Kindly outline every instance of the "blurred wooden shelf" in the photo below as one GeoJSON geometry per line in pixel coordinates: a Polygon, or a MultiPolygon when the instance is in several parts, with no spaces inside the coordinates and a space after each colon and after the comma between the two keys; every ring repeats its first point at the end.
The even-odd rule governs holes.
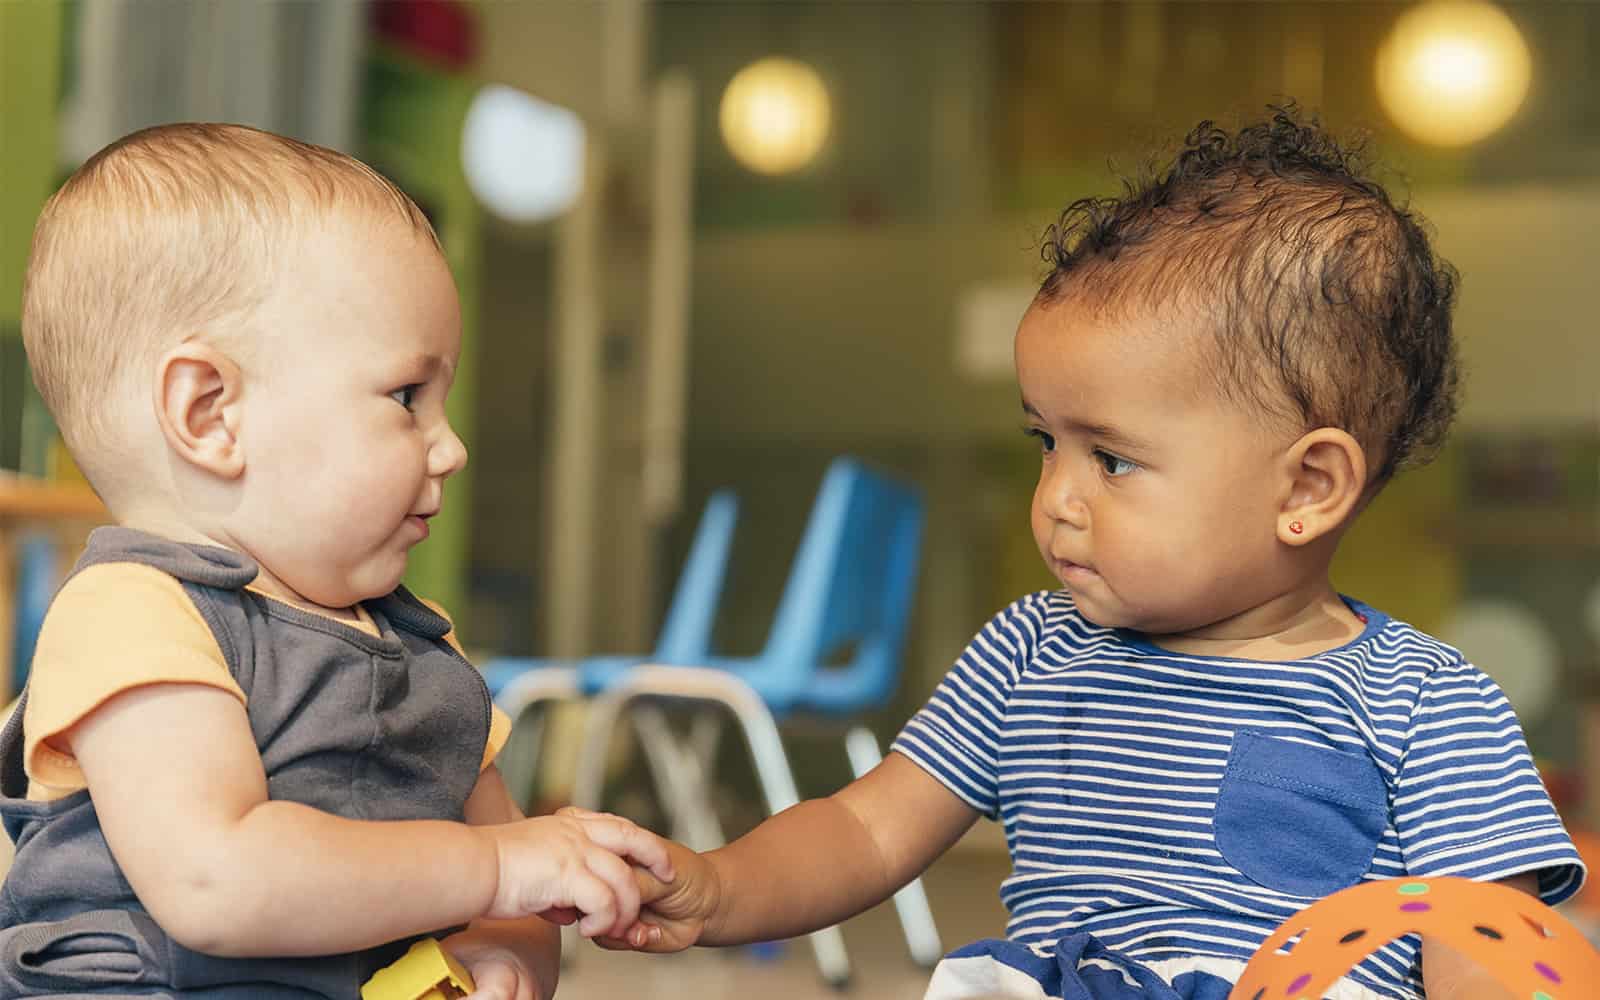
{"type": "Polygon", "coordinates": [[[23,531],[43,526],[65,544],[79,546],[83,537],[92,526],[109,521],[109,514],[97,496],[87,486],[56,483],[0,472],[0,707],[14,696],[13,648],[15,623],[17,537],[23,531]]]}
{"type": "Polygon", "coordinates": [[[0,474],[0,518],[20,520],[24,519],[86,521],[106,521],[109,515],[99,498],[86,486],[46,482],[8,474],[0,474]]]}

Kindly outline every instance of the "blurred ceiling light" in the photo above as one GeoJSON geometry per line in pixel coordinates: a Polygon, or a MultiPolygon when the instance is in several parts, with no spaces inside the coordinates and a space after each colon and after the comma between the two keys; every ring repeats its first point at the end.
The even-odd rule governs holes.
{"type": "Polygon", "coordinates": [[[463,124],[461,153],[466,179],[475,196],[495,215],[512,222],[527,223],[555,217],[572,205],[582,190],[585,138],[582,122],[572,111],[540,100],[511,87],[491,83],[480,89],[471,101],[463,124]]]}
{"type": "Polygon", "coordinates": [[[1439,146],[1459,146],[1478,141],[1502,126],[1520,106],[1528,90],[1531,60],[1526,43],[1512,20],[1494,4],[1469,0],[1444,0],[1422,4],[1403,15],[1381,48],[1377,59],[1377,85],[1380,99],[1395,122],[1417,139],[1439,146]]]}
{"type": "Polygon", "coordinates": [[[724,93],[720,107],[720,125],[724,140],[733,156],[751,170],[768,174],[780,174],[797,170],[812,161],[821,148],[829,129],[830,109],[827,91],[817,73],[809,65],[785,58],[768,57],[748,65],[734,76],[724,93]]]}

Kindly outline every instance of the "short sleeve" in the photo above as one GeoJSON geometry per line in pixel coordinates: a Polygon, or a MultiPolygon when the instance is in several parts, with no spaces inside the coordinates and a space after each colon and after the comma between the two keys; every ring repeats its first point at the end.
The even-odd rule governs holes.
{"type": "Polygon", "coordinates": [[[491,705],[491,721],[489,734],[480,770],[485,770],[494,762],[507,741],[512,727],[510,718],[496,705],[491,705]]]}
{"type": "Polygon", "coordinates": [[[85,787],[78,765],[57,738],[114,696],[133,688],[159,683],[199,684],[221,689],[245,701],[212,632],[176,578],[143,564],[110,563],[93,566],[71,577],[53,601],[42,624],[30,672],[24,722],[24,765],[30,780],[52,797],[85,787]]]}
{"type": "Polygon", "coordinates": [[[890,748],[912,760],[969,805],[990,818],[998,818],[998,767],[1002,725],[1011,693],[1024,666],[1030,660],[1042,628],[1044,595],[1033,595],[1018,601],[994,617],[971,641],[924,706],[906,725],[890,748]]]}
{"type": "Polygon", "coordinates": [[[1492,679],[1470,664],[1460,663],[1434,670],[1424,681],[1409,727],[1406,748],[1396,780],[1393,819],[1409,875],[1421,876],[1451,875],[1486,881],[1537,871],[1541,900],[1552,905],[1576,893],[1586,876],[1583,864],[1553,805],[1535,767],[1521,727],[1506,697],[1492,679]]]}
{"type": "MultiPolygon", "coordinates": [[[[512,727],[511,719],[497,706],[491,703],[491,717],[489,734],[479,771],[485,770],[494,762],[507,741],[512,727]]],[[[465,652],[456,634],[453,618],[437,603],[425,598],[419,598],[424,605],[450,623],[451,629],[443,638],[463,659],[467,659],[465,652]]]]}

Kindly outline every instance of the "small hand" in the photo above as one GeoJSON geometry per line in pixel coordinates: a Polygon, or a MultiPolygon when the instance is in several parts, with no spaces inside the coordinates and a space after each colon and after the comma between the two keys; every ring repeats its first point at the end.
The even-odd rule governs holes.
{"type": "Polygon", "coordinates": [[[539,919],[529,918],[513,922],[476,921],[466,929],[444,939],[441,944],[471,975],[475,990],[469,995],[478,1000],[547,1000],[554,995],[559,980],[560,932],[539,919]]]}
{"type": "Polygon", "coordinates": [[[539,988],[535,977],[519,956],[507,948],[452,938],[444,942],[452,954],[472,976],[475,989],[465,1000],[548,1000],[539,988]]]}
{"type": "Polygon", "coordinates": [[[652,870],[661,880],[674,877],[663,840],[623,818],[569,807],[549,816],[478,829],[493,837],[499,858],[500,878],[496,894],[485,917],[510,918],[538,914],[555,923],[576,923],[585,936],[622,933],[636,921],[639,894],[627,860],[652,870]]]}
{"type": "Polygon", "coordinates": [[[638,888],[640,903],[639,919],[620,934],[605,934],[594,939],[598,945],[609,950],[628,950],[662,953],[679,951],[698,943],[705,937],[721,902],[721,885],[715,869],[704,857],[676,843],[668,842],[669,859],[677,877],[670,883],[664,882],[644,868],[634,865],[632,872],[638,888]]]}

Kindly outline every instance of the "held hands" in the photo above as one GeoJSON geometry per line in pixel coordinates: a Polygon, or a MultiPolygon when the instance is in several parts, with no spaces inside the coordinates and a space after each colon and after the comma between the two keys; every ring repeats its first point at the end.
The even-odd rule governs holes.
{"type": "Polygon", "coordinates": [[[717,944],[715,925],[724,890],[715,867],[704,857],[675,842],[665,841],[670,866],[677,876],[669,882],[657,878],[654,869],[635,867],[633,873],[641,905],[639,920],[620,934],[603,934],[595,939],[596,944],[610,950],[630,950],[656,953],[677,952],[698,943],[717,944]]]}
{"type": "Polygon", "coordinates": [[[499,919],[516,918],[535,914],[560,925],[576,922],[583,936],[623,935],[636,926],[641,895],[630,860],[652,888],[673,882],[674,872],[665,841],[621,817],[568,807],[553,815],[478,828],[494,840],[500,873],[495,896],[485,917],[499,919]]]}

